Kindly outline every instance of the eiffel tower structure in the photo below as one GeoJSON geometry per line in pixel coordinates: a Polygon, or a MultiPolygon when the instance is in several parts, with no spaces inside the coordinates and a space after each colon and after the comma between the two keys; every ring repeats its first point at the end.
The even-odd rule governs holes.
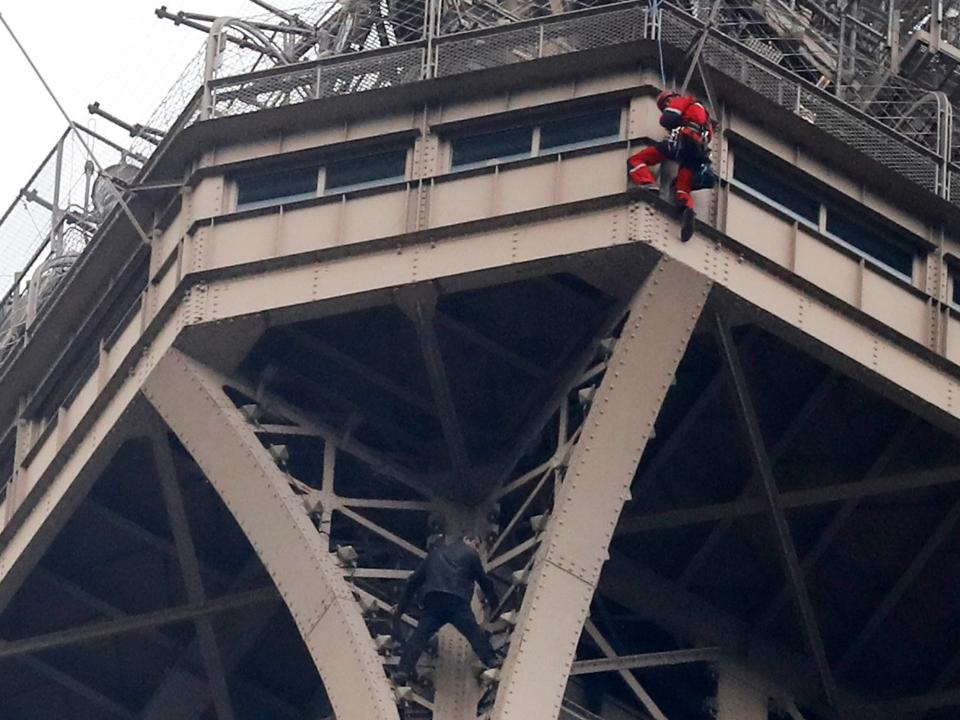
{"type": "Polygon", "coordinates": [[[960,199],[955,123],[960,3],[881,0],[632,0],[338,0],[288,10],[257,0],[246,19],[159,7],[157,17],[195,33],[204,46],[150,118],[129,124],[96,102],[89,109],[130,133],[129,144],[79,127],[64,133],[0,221],[0,262],[12,275],[0,313],[0,720],[947,720],[960,714],[960,199]],[[416,605],[394,625],[393,612],[405,581],[433,546],[468,534],[481,536],[483,562],[502,600],[473,608],[504,664],[485,670],[457,631],[445,627],[408,680],[396,676],[399,651],[422,616],[416,605]],[[625,160],[662,136],[655,99],[662,88],[683,86],[704,99],[717,123],[711,154],[719,185],[696,192],[697,222],[690,242],[681,242],[669,167],[661,169],[659,193],[628,186],[625,160]]]}

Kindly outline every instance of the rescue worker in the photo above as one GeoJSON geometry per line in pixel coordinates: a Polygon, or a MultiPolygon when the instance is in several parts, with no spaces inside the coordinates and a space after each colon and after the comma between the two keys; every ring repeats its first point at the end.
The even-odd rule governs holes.
{"type": "Polygon", "coordinates": [[[477,622],[471,607],[475,584],[479,586],[489,606],[496,609],[498,600],[494,585],[484,572],[479,553],[480,542],[478,536],[466,535],[460,541],[449,544],[441,544],[431,550],[407,581],[394,612],[395,635],[399,629],[401,618],[417,591],[422,591],[422,612],[417,627],[404,646],[394,679],[399,686],[405,684],[412,674],[418,660],[431,638],[446,624],[452,624],[469,642],[475,653],[487,667],[497,667],[501,664],[486,635],[477,622]]]}
{"type": "Polygon", "coordinates": [[[662,91],[657,98],[657,105],[661,112],[660,125],[671,132],[667,138],[630,156],[627,162],[628,176],[633,183],[642,186],[650,186],[657,182],[649,168],[669,159],[676,162],[679,166],[676,178],[676,202],[681,211],[683,226],[681,238],[685,243],[693,233],[694,205],[691,193],[694,188],[695,177],[702,166],[709,163],[709,145],[712,138],[712,126],[708,111],[698,99],[692,96],[682,96],[672,91],[662,91]]]}

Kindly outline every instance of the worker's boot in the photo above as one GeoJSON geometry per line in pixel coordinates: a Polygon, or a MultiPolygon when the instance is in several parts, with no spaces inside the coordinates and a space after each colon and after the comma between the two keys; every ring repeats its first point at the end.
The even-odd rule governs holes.
{"type": "Polygon", "coordinates": [[[681,242],[685,243],[691,239],[695,229],[695,221],[696,217],[692,199],[689,193],[684,191],[677,191],[676,195],[677,205],[681,222],[681,232],[680,236],[681,242]]]}
{"type": "Polygon", "coordinates": [[[632,162],[628,161],[627,165],[628,171],[628,176],[631,182],[642,187],[648,187],[655,184],[656,180],[649,167],[646,163],[640,162],[632,162]]]}

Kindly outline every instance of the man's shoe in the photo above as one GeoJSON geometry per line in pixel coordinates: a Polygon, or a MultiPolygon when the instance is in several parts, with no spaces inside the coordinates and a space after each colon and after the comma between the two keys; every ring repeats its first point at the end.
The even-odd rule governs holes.
{"type": "Polygon", "coordinates": [[[691,239],[695,229],[695,220],[696,216],[692,207],[684,207],[681,213],[681,232],[680,236],[681,242],[686,243],[691,239]]]}

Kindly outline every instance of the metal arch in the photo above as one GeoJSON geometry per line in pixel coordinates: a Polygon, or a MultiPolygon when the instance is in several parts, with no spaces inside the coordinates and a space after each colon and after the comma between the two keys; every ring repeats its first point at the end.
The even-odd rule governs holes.
{"type": "Polygon", "coordinates": [[[935,151],[938,157],[938,171],[937,194],[950,201],[950,191],[949,168],[952,158],[952,148],[954,117],[953,106],[945,91],[930,91],[911,105],[904,114],[892,127],[896,132],[901,132],[900,128],[903,123],[913,118],[914,111],[921,107],[932,99],[936,106],[936,144],[935,151]]]}
{"type": "Polygon", "coordinates": [[[175,349],[168,350],[144,385],[143,393],[195,459],[246,534],[288,606],[318,670],[338,717],[371,720],[399,720],[398,711],[376,650],[343,573],[326,546],[325,537],[315,530],[290,488],[287,480],[223,390],[226,379],[175,349]]]}
{"type": "Polygon", "coordinates": [[[583,427],[582,440],[576,444],[538,555],[511,642],[492,716],[493,720],[525,720],[558,716],[571,667],[613,532],[644,449],[670,383],[706,301],[712,282],[680,263],[664,258],[659,262],[631,302],[629,315],[583,427]]]}

